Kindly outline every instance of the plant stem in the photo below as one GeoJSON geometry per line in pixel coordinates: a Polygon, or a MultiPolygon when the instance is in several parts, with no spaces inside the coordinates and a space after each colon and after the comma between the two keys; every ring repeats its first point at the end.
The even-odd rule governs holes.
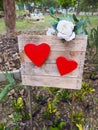
{"type": "Polygon", "coordinates": [[[74,103],[75,96],[74,95],[74,91],[72,89],[72,103],[71,116],[71,121],[70,126],[70,130],[74,130],[72,128],[72,121],[73,117],[74,105],[75,101],[74,103]]]}
{"type": "Polygon", "coordinates": [[[28,86],[28,93],[29,101],[29,105],[30,117],[30,130],[33,130],[33,124],[32,111],[32,101],[31,90],[31,86],[28,86]]]}

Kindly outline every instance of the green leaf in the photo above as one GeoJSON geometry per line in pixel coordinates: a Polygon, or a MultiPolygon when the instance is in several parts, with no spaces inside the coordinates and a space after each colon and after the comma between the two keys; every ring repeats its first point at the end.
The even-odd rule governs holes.
{"type": "Polygon", "coordinates": [[[75,29],[75,33],[79,35],[79,34],[86,35],[87,33],[86,25],[85,24],[90,20],[87,19],[85,20],[80,20],[80,21],[76,23],[75,29]]]}
{"type": "Polygon", "coordinates": [[[53,15],[55,11],[53,7],[50,7],[49,11],[51,12],[49,13],[53,15]]]}
{"type": "Polygon", "coordinates": [[[77,126],[79,130],[83,130],[82,125],[83,124],[76,124],[76,126],[77,126]]]}
{"type": "Polygon", "coordinates": [[[77,15],[73,14],[73,19],[75,22],[79,22],[79,21],[76,16],[77,15]]]}
{"type": "Polygon", "coordinates": [[[96,47],[96,54],[98,51],[98,27],[96,28],[92,28],[90,32],[89,39],[90,40],[94,43],[91,45],[96,47]]]}
{"type": "Polygon", "coordinates": [[[5,74],[7,81],[11,84],[15,84],[15,81],[11,74],[12,73],[6,72],[6,76],[5,74]]]}
{"type": "Polygon", "coordinates": [[[9,84],[8,86],[7,84],[0,94],[0,101],[9,93],[11,85],[9,84]]]}
{"type": "Polygon", "coordinates": [[[78,28],[77,27],[76,34],[80,35],[79,34],[85,35],[85,33],[82,27],[78,28]]]}
{"type": "Polygon", "coordinates": [[[85,34],[88,35],[88,32],[86,28],[84,28],[85,34]]]}
{"type": "Polygon", "coordinates": [[[60,18],[56,18],[57,21],[59,22],[61,19],[60,18]]]}
{"type": "Polygon", "coordinates": [[[3,123],[1,124],[0,125],[0,130],[4,130],[5,125],[3,123]]]}
{"type": "Polygon", "coordinates": [[[62,130],[63,127],[67,125],[66,124],[65,122],[61,122],[58,127],[62,130]]]}
{"type": "Polygon", "coordinates": [[[48,130],[61,130],[59,128],[55,127],[50,127],[50,129],[48,130]]]}
{"type": "Polygon", "coordinates": [[[62,16],[60,19],[59,17],[59,22],[61,20],[65,20],[64,16],[63,18],[62,16]]]}
{"type": "Polygon", "coordinates": [[[77,28],[79,28],[88,22],[88,20],[80,20],[80,21],[76,23],[77,28]]]}
{"type": "Polygon", "coordinates": [[[57,24],[59,23],[55,22],[52,24],[52,26],[56,31],[57,29],[57,24]]]}

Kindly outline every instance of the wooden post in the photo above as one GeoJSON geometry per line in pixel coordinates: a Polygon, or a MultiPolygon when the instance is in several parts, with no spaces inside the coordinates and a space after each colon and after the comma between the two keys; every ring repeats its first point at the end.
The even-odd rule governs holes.
{"type": "Polygon", "coordinates": [[[70,122],[71,126],[70,124],[70,130],[73,130],[73,124],[72,126],[73,121],[72,123],[73,118],[73,114],[74,110],[75,100],[74,91],[72,89],[71,93],[72,91],[72,102],[71,115],[71,124],[70,122]]]}
{"type": "Polygon", "coordinates": [[[28,86],[28,94],[29,102],[29,106],[30,118],[30,130],[33,130],[33,123],[32,120],[33,122],[32,115],[32,99],[31,90],[31,86],[28,86]]]}

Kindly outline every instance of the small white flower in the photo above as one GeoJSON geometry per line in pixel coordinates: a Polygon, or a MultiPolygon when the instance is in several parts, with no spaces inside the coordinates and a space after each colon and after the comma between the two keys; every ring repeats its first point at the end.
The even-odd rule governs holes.
{"type": "Polygon", "coordinates": [[[46,33],[47,36],[51,36],[55,34],[56,31],[52,28],[48,28],[47,32],[46,33]]]}
{"type": "Polygon", "coordinates": [[[64,20],[62,20],[58,23],[57,28],[57,32],[58,30],[57,36],[61,39],[66,39],[64,40],[69,41],[75,38],[75,33],[73,32],[74,26],[72,22],[64,20]]]}
{"type": "Polygon", "coordinates": [[[12,114],[8,116],[9,118],[13,119],[14,115],[13,117],[13,114],[12,114]]]}

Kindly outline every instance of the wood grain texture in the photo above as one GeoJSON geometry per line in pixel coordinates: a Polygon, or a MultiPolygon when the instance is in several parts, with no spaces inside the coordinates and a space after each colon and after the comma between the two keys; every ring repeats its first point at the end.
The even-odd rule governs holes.
{"type": "Polygon", "coordinates": [[[55,36],[48,37],[45,35],[41,36],[43,35],[32,36],[26,35],[21,35],[23,36],[19,36],[18,39],[19,43],[19,47],[20,51],[23,50],[25,44],[30,43],[40,44],[41,43],[48,43],[51,47],[51,51],[86,51],[86,46],[85,41],[87,41],[87,36],[83,36],[85,37],[81,36],[80,37],[78,36],[77,35],[76,39],[69,42],[66,42],[59,39],[55,36]]]}
{"type": "Polygon", "coordinates": [[[50,76],[52,77],[48,76],[36,76],[22,75],[22,83],[26,85],[35,86],[45,86],[52,87],[61,88],[76,89],[80,89],[81,87],[81,83],[82,79],[78,78],[66,78],[58,77],[54,77],[50,76]]]}
{"type": "MultiPolygon", "coordinates": [[[[38,76],[54,76],[61,77],[58,71],[56,64],[44,64],[40,67],[38,67],[31,63],[28,63],[24,62],[23,64],[22,62],[21,69],[23,71],[21,71],[24,76],[24,74],[26,75],[30,75],[33,76],[31,75],[38,76]]],[[[76,78],[80,77],[81,78],[83,67],[83,65],[78,65],[78,66],[75,70],[68,74],[63,76],[63,77],[67,78],[66,77],[72,78],[70,77],[76,77],[76,78]]]]}
{"type": "Polygon", "coordinates": [[[85,56],[86,49],[87,43],[87,36],[75,36],[77,37],[73,40],[69,42],[63,41],[59,39],[55,36],[49,37],[50,36],[40,35],[32,35],[34,36],[24,34],[19,36],[18,39],[19,50],[21,59],[21,72],[23,85],[40,86],[45,86],[62,88],[75,89],[80,89],[82,80],[83,71],[85,56]],[[47,43],[50,45],[51,49],[51,50],[50,54],[48,58],[45,62],[41,67],[36,67],[29,59],[25,54],[24,51],[24,46],[28,43],[35,43],[33,44],[47,43]],[[60,56],[63,56],[69,59],[75,60],[78,64],[78,67],[72,72],[66,75],[62,76],[61,77],[59,73],[57,67],[55,63],[56,62],[56,58],[60,56]]]}
{"type": "MultiPolygon", "coordinates": [[[[62,56],[63,56],[69,59],[77,61],[79,64],[84,64],[84,60],[83,60],[85,57],[85,52],[83,51],[79,52],[81,51],[54,51],[50,52],[50,53],[48,57],[48,60],[45,61],[45,64],[48,63],[52,64],[55,63],[55,62],[57,58],[57,57],[62,56]]],[[[21,62],[27,62],[27,63],[32,61],[25,55],[24,51],[22,51],[20,52],[21,62]]]]}

